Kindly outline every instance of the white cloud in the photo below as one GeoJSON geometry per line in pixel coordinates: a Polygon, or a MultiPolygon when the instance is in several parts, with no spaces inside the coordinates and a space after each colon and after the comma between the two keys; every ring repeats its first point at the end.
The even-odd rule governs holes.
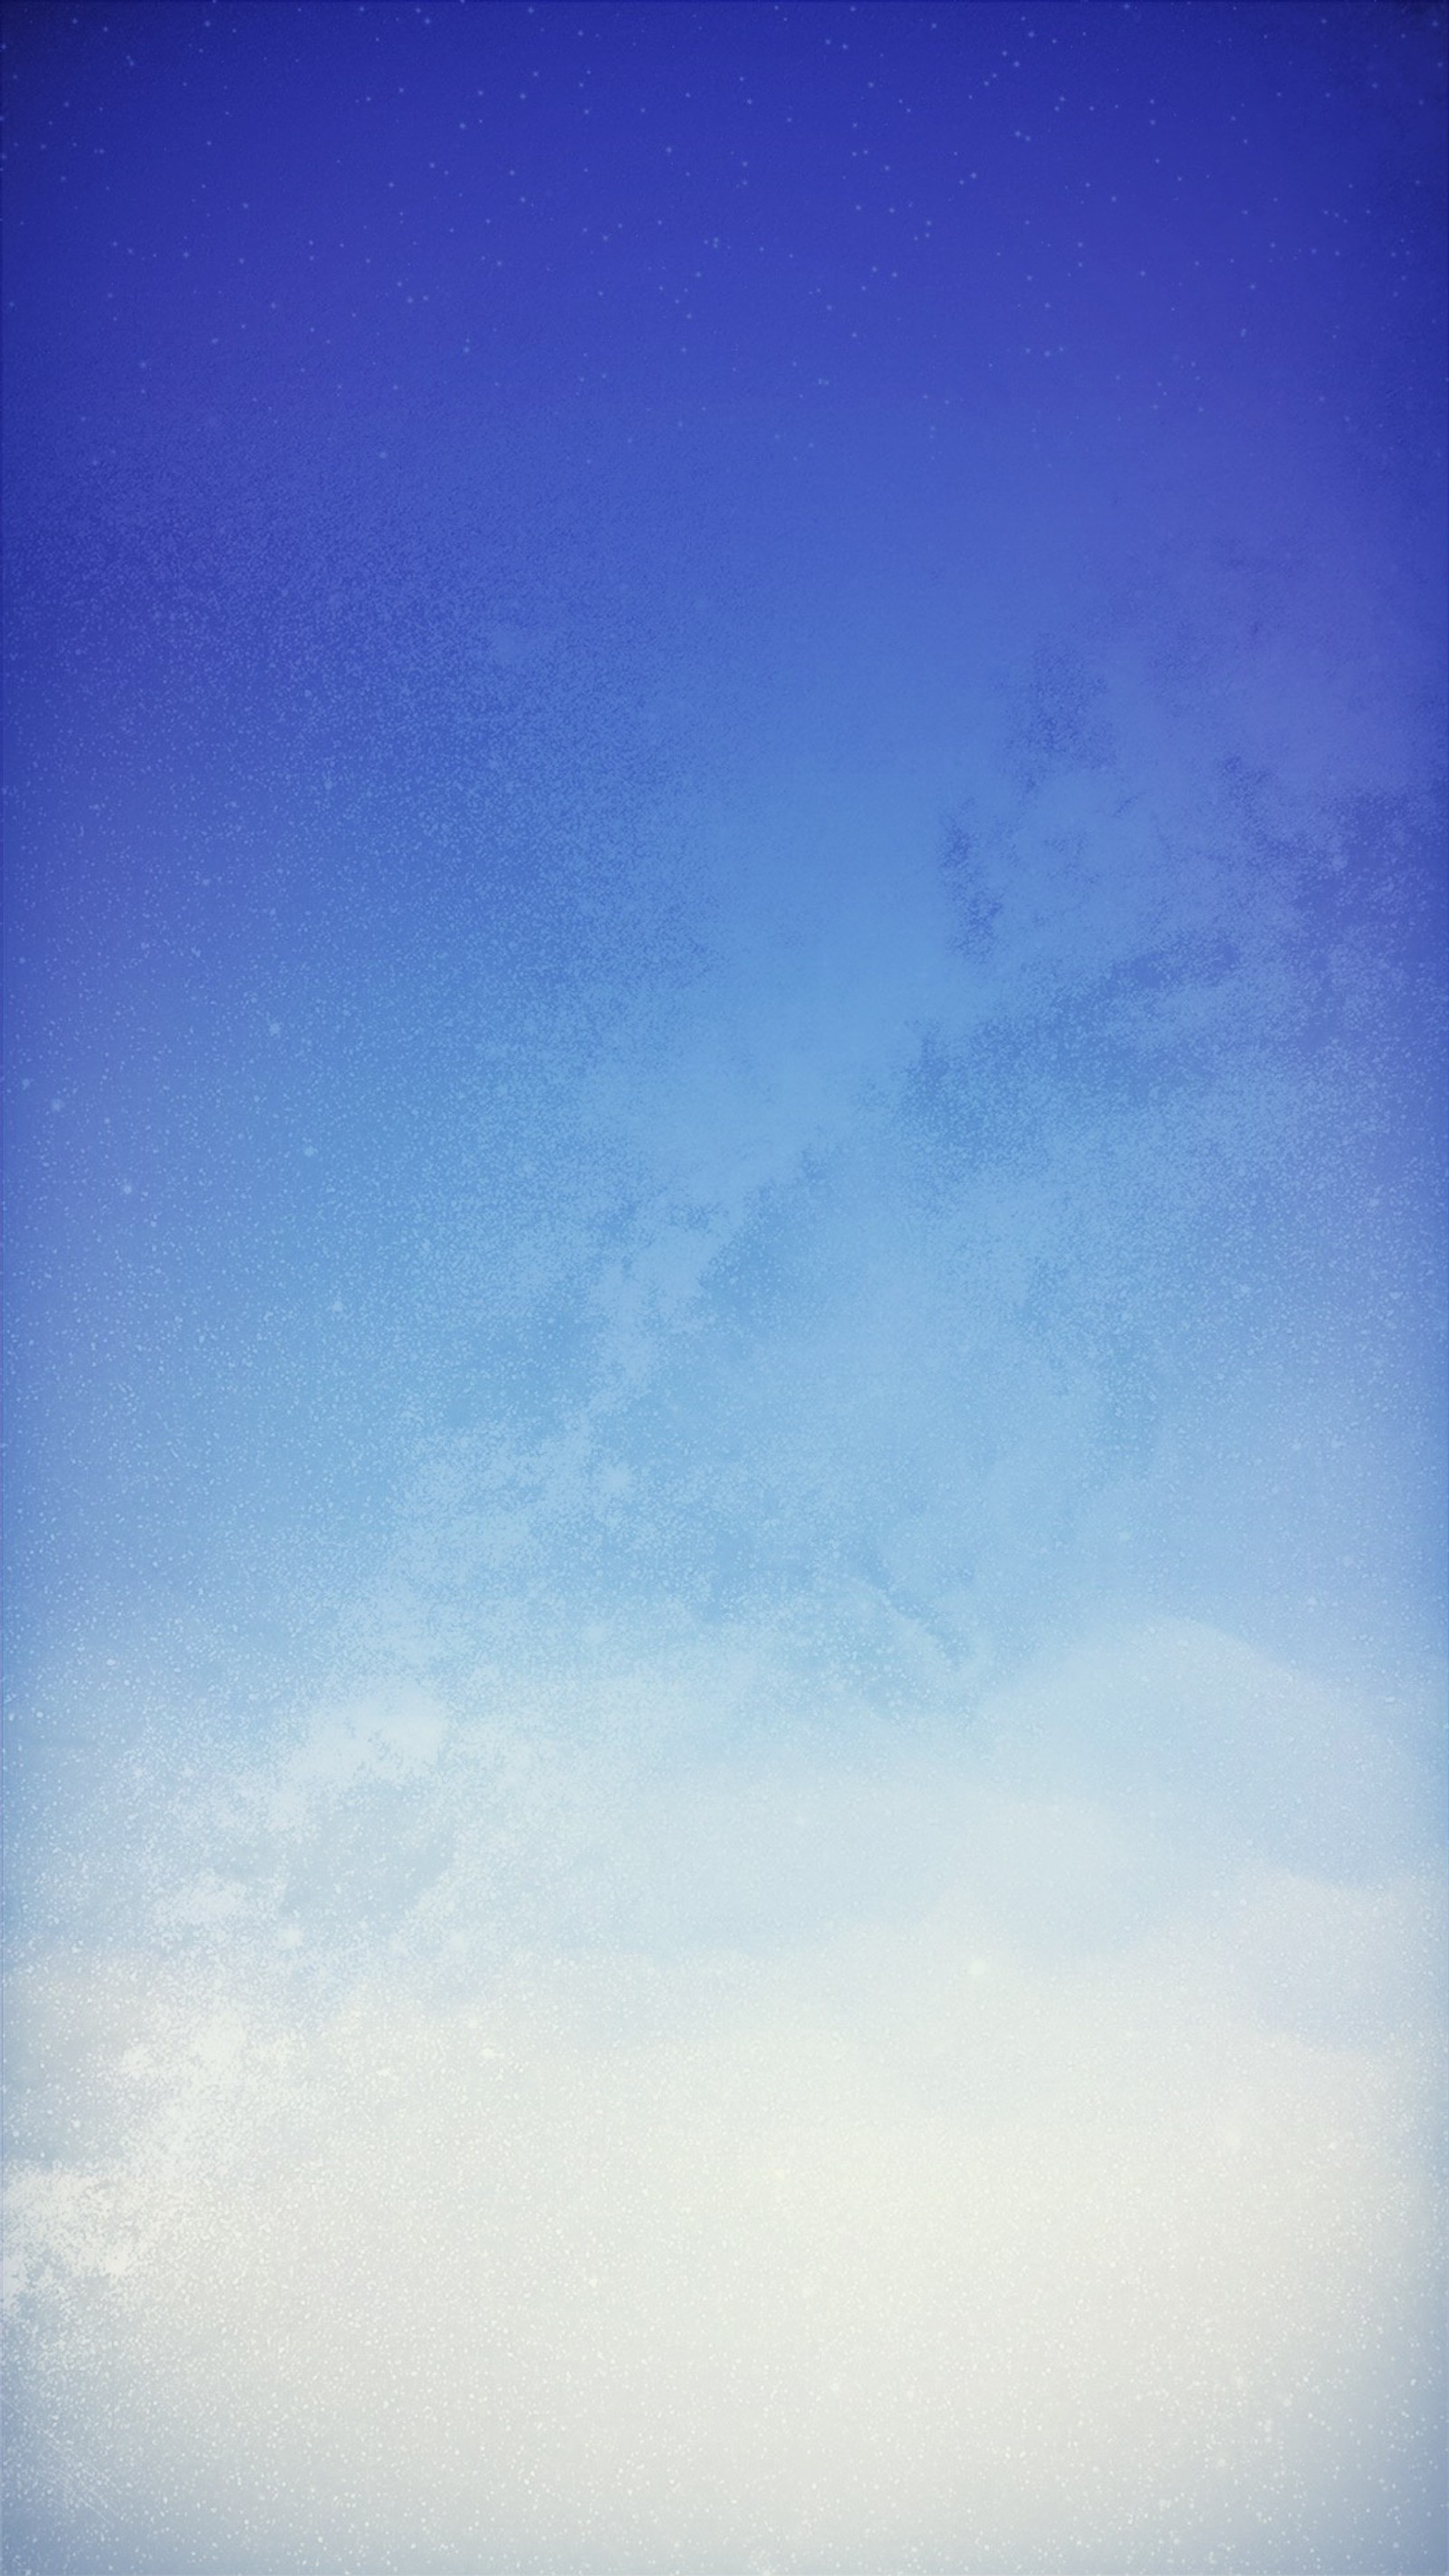
{"type": "MultiPolygon", "coordinates": [[[[1178,1628],[1095,1642],[1022,1683],[973,1749],[859,1737],[851,1755],[584,1756],[563,1740],[380,1700],[314,1732],[276,1767],[307,1802],[250,1797],[252,1938],[199,1946],[180,1915],[147,1946],[38,1960],[11,2005],[27,2153],[12,2171],[18,2562],[51,2569],[817,2569],[1424,2570],[1436,2545],[1434,2150],[1442,1882],[1414,1848],[1369,1724],[1229,1638],[1178,1628]],[[1371,1832],[1359,1850],[1305,1840],[1273,1798],[1290,1773],[1320,1821],[1347,1747],[1371,1832]],[[296,1957],[268,1936],[287,1920],[306,1930],[296,1957]],[[1226,1748],[1221,1779],[1201,1758],[1201,1729],[1226,1748]]],[[[216,1835],[236,1833],[236,1790],[219,1783],[216,1835]]]]}

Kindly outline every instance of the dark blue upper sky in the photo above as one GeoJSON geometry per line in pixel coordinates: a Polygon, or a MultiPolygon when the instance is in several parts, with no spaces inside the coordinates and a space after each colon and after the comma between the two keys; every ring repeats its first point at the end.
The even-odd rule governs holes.
{"type": "MultiPolygon", "coordinates": [[[[431,1476],[505,1481],[553,1610],[586,1592],[705,1605],[864,1583],[952,1637],[1025,1635],[1060,1592],[1302,1621],[1338,1587],[1345,1634],[1421,1632],[1427,1568],[1435,1039],[1442,406],[1442,12],[1414,6],[789,5],[99,5],[8,14],[12,1526],[21,1656],[184,1630],[231,1673],[324,1635],[422,1514],[431,1476]],[[988,1223],[1006,1246],[990,1276],[969,1269],[988,1223]]],[[[437,1576],[471,1603],[523,1575],[437,1576]]]]}

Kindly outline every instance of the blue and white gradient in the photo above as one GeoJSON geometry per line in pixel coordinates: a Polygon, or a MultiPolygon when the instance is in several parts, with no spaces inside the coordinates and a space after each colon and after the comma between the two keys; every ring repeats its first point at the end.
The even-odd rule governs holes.
{"type": "Polygon", "coordinates": [[[1444,2568],[1442,2174],[1443,11],[1433,6],[998,0],[15,0],[10,12],[8,2576],[1432,2576],[1444,2568]]]}

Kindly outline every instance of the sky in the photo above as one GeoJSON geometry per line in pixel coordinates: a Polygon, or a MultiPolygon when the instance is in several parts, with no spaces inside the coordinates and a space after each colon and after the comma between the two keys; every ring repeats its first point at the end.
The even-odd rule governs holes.
{"type": "Polygon", "coordinates": [[[1444,10],[1417,0],[12,0],[6,23],[7,2567],[15,2576],[1437,2576],[1444,2567],[1444,10]]]}

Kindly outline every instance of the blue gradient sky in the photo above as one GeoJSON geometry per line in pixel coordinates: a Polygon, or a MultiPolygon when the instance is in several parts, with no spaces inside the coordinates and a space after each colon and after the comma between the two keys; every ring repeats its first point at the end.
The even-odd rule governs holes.
{"type": "Polygon", "coordinates": [[[1428,2256],[1442,1700],[1444,12],[1433,7],[710,0],[692,5],[18,5],[8,12],[9,1555],[16,2571],[440,2567],[1427,2570],[1443,2565],[1428,2256]],[[819,2203],[863,2253],[845,2377],[766,2294],[819,2203]],[[365,2400],[329,2387],[325,2319],[403,2243],[365,2400]],[[1234,2241],[1182,2138],[1247,2136],[1261,2113],[1260,2237],[1234,2241]],[[738,2178],[775,2121],[825,2180],[788,2223],[738,2178]],[[559,2252],[589,2193],[556,2154],[598,2118],[596,2314],[559,2252]],[[494,2060],[529,2070],[486,2186],[455,2180],[494,2060]],[[1083,2333],[1117,2394],[991,2413],[1083,2333]],[[440,2057],[438,2127],[378,2127],[376,2068],[440,2057]],[[333,2173],[328,2231],[205,2216],[333,2173]],[[670,2337],[716,2274],[754,2288],[677,2353],[670,2337]],[[1248,2293],[1308,2209],[1276,2306],[1291,2365],[1248,2293]],[[1109,2170],[1127,2173],[1113,2258],[1083,2286],[1109,2170]],[[1322,2457],[1282,2431],[1285,2384],[1317,2394],[1322,2457]],[[1307,2145],[1338,2122],[1357,2181],[1324,2180],[1307,2145]],[[863,2138],[914,2198],[892,2237],[863,2138]],[[934,1995],[948,2035],[892,2057],[934,1995]],[[458,2285],[486,2240],[497,2303],[458,2285]]]}

